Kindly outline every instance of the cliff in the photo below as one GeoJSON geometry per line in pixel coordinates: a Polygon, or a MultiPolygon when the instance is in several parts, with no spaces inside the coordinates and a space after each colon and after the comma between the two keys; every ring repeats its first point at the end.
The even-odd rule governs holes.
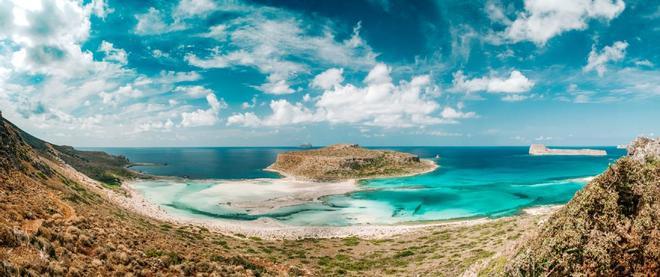
{"type": "Polygon", "coordinates": [[[638,138],[628,149],[628,155],[619,160],[577,193],[571,201],[552,216],[542,227],[539,233],[519,249],[507,268],[507,275],[522,276],[565,276],[577,273],[586,275],[609,276],[651,276],[660,272],[660,139],[638,138]]]}
{"type": "Polygon", "coordinates": [[[607,155],[606,150],[582,149],[550,149],[545,146],[541,144],[532,144],[529,149],[529,154],[532,155],[574,155],[597,156],[602,156],[607,155]]]}
{"type": "Polygon", "coordinates": [[[319,181],[328,181],[365,178],[397,176],[414,174],[432,170],[437,166],[431,161],[420,160],[417,156],[411,154],[392,151],[364,149],[354,144],[338,144],[323,148],[311,150],[280,153],[277,157],[276,162],[267,168],[294,177],[319,181]]]}

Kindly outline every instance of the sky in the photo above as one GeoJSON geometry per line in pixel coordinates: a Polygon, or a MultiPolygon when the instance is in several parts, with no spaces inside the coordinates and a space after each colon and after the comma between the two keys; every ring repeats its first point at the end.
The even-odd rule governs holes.
{"type": "Polygon", "coordinates": [[[524,145],[539,143],[550,145],[614,145],[627,143],[637,136],[659,136],[660,125],[660,0],[641,1],[623,0],[533,0],[511,1],[418,0],[252,1],[174,0],[170,1],[88,0],[0,0],[0,106],[3,116],[34,135],[54,143],[84,147],[207,146],[291,146],[307,143],[318,145],[346,142],[375,146],[425,146],[524,145]]]}

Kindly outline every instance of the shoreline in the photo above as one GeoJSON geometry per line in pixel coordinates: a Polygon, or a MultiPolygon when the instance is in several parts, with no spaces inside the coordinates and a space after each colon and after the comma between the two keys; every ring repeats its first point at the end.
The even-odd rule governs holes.
{"type": "MultiPolygon", "coordinates": [[[[455,227],[472,226],[513,217],[533,216],[553,212],[553,209],[535,209],[531,207],[521,210],[520,214],[494,219],[484,217],[440,220],[434,221],[419,221],[399,223],[391,225],[371,225],[365,224],[345,226],[313,226],[291,225],[269,218],[264,217],[254,220],[239,220],[200,218],[185,216],[166,211],[163,207],[146,199],[143,194],[132,187],[132,183],[148,179],[138,179],[124,182],[120,190],[110,189],[70,167],[66,167],[66,171],[84,184],[94,189],[111,202],[123,208],[140,215],[166,223],[181,226],[191,225],[204,227],[212,231],[227,235],[236,236],[257,237],[269,240],[315,238],[341,238],[354,236],[366,239],[383,239],[424,229],[436,227],[455,227]]],[[[405,177],[428,173],[438,168],[437,166],[423,172],[398,177],[405,177]]],[[[186,178],[151,176],[158,179],[185,180],[186,178]]],[[[295,177],[282,174],[284,180],[296,180],[295,177]]],[[[357,188],[358,179],[351,179],[357,188]]]]}
{"type": "Polygon", "coordinates": [[[490,222],[497,219],[480,218],[451,220],[430,222],[414,222],[392,225],[362,225],[340,226],[312,226],[290,225],[271,218],[260,218],[252,221],[242,220],[196,218],[179,215],[168,212],[157,204],[145,199],[143,195],[127,184],[126,189],[130,196],[126,197],[112,192],[108,194],[112,201],[129,210],[148,217],[177,225],[192,225],[201,226],[210,230],[229,235],[235,235],[240,234],[248,237],[252,236],[270,240],[285,239],[324,238],[339,238],[355,236],[361,238],[376,239],[387,238],[425,228],[441,226],[470,226],[490,222]]]}

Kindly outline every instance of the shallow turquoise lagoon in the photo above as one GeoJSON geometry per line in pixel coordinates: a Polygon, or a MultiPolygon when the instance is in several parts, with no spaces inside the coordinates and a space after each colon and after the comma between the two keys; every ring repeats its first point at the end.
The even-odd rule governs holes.
{"type": "MultiPolygon", "coordinates": [[[[362,181],[358,191],[344,195],[325,196],[320,202],[291,206],[266,213],[256,214],[239,209],[228,209],[218,204],[219,195],[213,193],[216,186],[238,185],[256,182],[266,190],[274,182],[281,182],[278,177],[260,170],[274,161],[277,153],[291,149],[283,148],[115,148],[102,150],[127,156],[134,162],[168,163],[164,166],[138,168],[148,173],[190,178],[178,181],[148,181],[134,185],[146,197],[174,213],[195,217],[253,220],[262,217],[272,217],[291,224],[308,225],[392,224],[410,221],[455,219],[474,217],[496,217],[514,214],[526,207],[566,203],[591,178],[602,172],[610,164],[626,152],[612,147],[589,147],[607,150],[608,155],[603,157],[573,156],[529,156],[525,147],[391,147],[387,149],[414,153],[423,158],[433,159],[437,155],[441,156],[436,161],[441,167],[430,173],[411,177],[378,179],[362,181]],[[241,183],[236,183],[236,179],[242,179],[241,183]]],[[[247,199],[260,191],[251,191],[247,199]]]]}

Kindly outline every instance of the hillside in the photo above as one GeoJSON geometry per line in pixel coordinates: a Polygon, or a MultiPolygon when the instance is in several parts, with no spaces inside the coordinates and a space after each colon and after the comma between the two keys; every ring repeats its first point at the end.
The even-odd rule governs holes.
{"type": "Polygon", "coordinates": [[[278,154],[276,162],[267,168],[287,175],[317,181],[331,181],[351,179],[397,176],[421,173],[434,169],[436,165],[430,161],[421,160],[415,155],[393,151],[379,150],[373,150],[362,148],[357,145],[347,144],[336,144],[324,148],[301,151],[293,151],[278,154]]]}
{"type": "Polygon", "coordinates": [[[139,177],[149,177],[127,169],[127,166],[131,165],[130,161],[125,157],[111,155],[104,152],[96,151],[81,151],[69,146],[63,146],[51,144],[35,137],[22,130],[8,121],[3,121],[8,127],[16,131],[16,135],[20,136],[26,144],[30,146],[35,152],[42,156],[54,161],[62,161],[88,176],[104,184],[111,186],[119,186],[122,180],[139,177]]]}
{"type": "Polygon", "coordinates": [[[654,140],[641,138],[630,144],[628,156],[619,160],[575,195],[569,203],[553,215],[543,226],[540,232],[521,247],[507,268],[507,275],[520,276],[536,276],[541,275],[564,276],[576,273],[605,276],[629,276],[635,274],[646,276],[657,275],[660,271],[660,139],[654,140]]]}

